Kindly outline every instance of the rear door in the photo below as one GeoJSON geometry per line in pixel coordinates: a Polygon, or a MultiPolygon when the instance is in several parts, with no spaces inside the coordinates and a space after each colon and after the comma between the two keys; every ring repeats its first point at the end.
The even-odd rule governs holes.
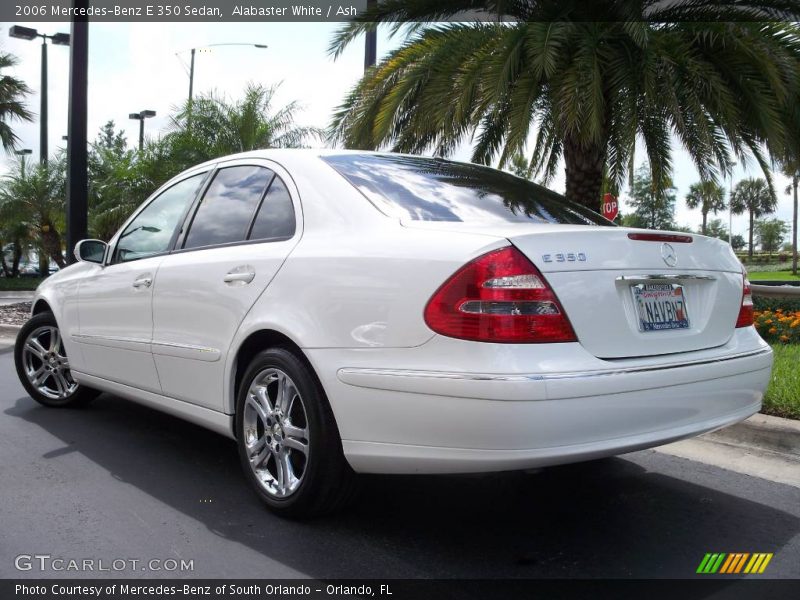
{"type": "Polygon", "coordinates": [[[222,412],[224,366],[232,339],[242,320],[277,272],[301,234],[300,207],[292,180],[284,170],[270,161],[249,159],[228,162],[221,164],[186,224],[174,252],[162,260],[154,289],[152,349],[164,395],[222,412]]]}

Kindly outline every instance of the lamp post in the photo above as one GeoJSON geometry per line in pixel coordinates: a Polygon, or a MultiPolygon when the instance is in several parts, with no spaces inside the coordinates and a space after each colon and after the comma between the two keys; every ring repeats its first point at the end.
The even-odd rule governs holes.
{"type": "MultiPolygon", "coordinates": [[[[375,29],[366,32],[365,39],[365,50],[364,69],[365,71],[376,65],[377,51],[377,31],[375,29]]],[[[375,10],[377,7],[377,0],[367,0],[367,10],[375,10]]]]}
{"type": "Polygon", "coordinates": [[[186,52],[190,52],[189,85],[189,92],[188,99],[190,104],[193,98],[193,88],[195,68],[195,56],[198,51],[202,53],[207,52],[211,52],[210,48],[214,47],[229,46],[247,46],[262,49],[268,48],[268,46],[264,44],[250,43],[217,43],[176,52],[176,56],[186,52]]]}
{"type": "Polygon", "coordinates": [[[16,155],[20,157],[21,163],[21,172],[23,179],[25,175],[26,157],[32,154],[32,149],[21,149],[14,152],[16,155]]]}
{"type": "Polygon", "coordinates": [[[52,44],[70,46],[70,35],[65,33],[58,33],[51,35],[40,33],[35,29],[16,25],[9,29],[10,37],[27,40],[33,40],[38,37],[42,38],[41,55],[40,128],[40,162],[45,163],[48,157],[48,92],[47,81],[48,77],[47,48],[47,39],[51,40],[52,44]]]}
{"type": "Polygon", "coordinates": [[[70,37],[71,37],[69,78],[69,108],[67,158],[67,244],[66,260],[70,264],[76,261],[72,250],[79,240],[87,238],[88,218],[87,135],[88,101],[88,16],[89,0],[73,0],[72,5],[76,10],[76,15],[72,21],[70,37]]]}
{"type": "Polygon", "coordinates": [[[145,119],[157,116],[156,115],[156,111],[152,110],[143,110],[137,113],[130,113],[128,118],[135,120],[139,120],[139,148],[140,152],[143,148],[144,136],[144,123],[145,119]]]}
{"type": "Polygon", "coordinates": [[[729,196],[728,202],[729,206],[729,243],[732,249],[733,247],[733,241],[732,218],[733,214],[732,209],[733,183],[733,168],[738,164],[734,161],[731,165],[730,177],[729,196]]]}

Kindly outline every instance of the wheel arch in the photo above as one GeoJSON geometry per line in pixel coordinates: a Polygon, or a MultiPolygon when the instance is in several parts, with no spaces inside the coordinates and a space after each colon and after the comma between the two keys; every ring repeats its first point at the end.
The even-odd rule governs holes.
{"type": "Polygon", "coordinates": [[[264,328],[250,333],[237,348],[232,367],[225,410],[227,414],[235,415],[236,401],[238,396],[240,383],[253,355],[262,350],[275,347],[283,347],[289,350],[299,358],[309,369],[319,384],[319,378],[313,365],[299,346],[287,335],[274,329],[264,328]]]}
{"type": "Polygon", "coordinates": [[[32,309],[32,315],[34,316],[41,313],[46,312],[54,313],[48,301],[43,298],[38,298],[34,303],[32,309]]]}

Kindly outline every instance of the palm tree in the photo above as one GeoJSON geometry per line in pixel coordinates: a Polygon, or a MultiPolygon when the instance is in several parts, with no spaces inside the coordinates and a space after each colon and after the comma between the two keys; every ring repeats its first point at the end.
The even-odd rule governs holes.
{"type": "Polygon", "coordinates": [[[702,215],[702,225],[701,234],[706,235],[708,213],[712,211],[715,215],[720,211],[726,209],[725,196],[725,191],[719,184],[713,181],[701,181],[691,185],[689,192],[686,196],[686,203],[688,208],[694,210],[700,208],[702,215]]]}
{"type": "MultiPolygon", "coordinates": [[[[10,122],[14,120],[31,121],[33,116],[27,111],[22,103],[22,99],[30,93],[30,89],[19,79],[6,75],[0,75],[0,142],[5,150],[9,151],[16,147],[18,139],[11,127],[10,122]]],[[[0,53],[0,71],[17,65],[17,60],[12,54],[0,53]]]]}
{"type": "Polygon", "coordinates": [[[340,28],[330,50],[336,56],[358,35],[386,22],[414,22],[404,43],[366,73],[337,109],[329,131],[332,141],[351,148],[389,147],[398,151],[451,154],[460,144],[474,140],[472,161],[505,166],[536,130],[528,163],[546,184],[557,172],[563,159],[566,169],[566,197],[598,210],[604,170],[618,189],[629,171],[637,138],[642,141],[656,186],[666,188],[672,171],[671,138],[675,136],[691,156],[702,180],[713,180],[730,171],[734,157],[754,156],[771,183],[767,153],[779,150],[788,134],[781,111],[798,83],[800,64],[800,29],[791,22],[800,20],[797,5],[787,0],[770,0],[669,3],[646,0],[577,2],[564,0],[529,0],[524,2],[461,0],[386,0],[340,28]],[[465,12],[483,10],[504,23],[434,23],[465,12]],[[782,10],[793,17],[755,23],[752,18],[782,10]]]}
{"type": "Polygon", "coordinates": [[[300,147],[311,137],[320,135],[320,129],[295,125],[295,119],[300,109],[299,103],[293,101],[279,109],[274,106],[274,98],[279,86],[268,87],[249,84],[241,100],[233,101],[213,93],[202,95],[183,105],[171,119],[171,131],[167,136],[167,141],[171,147],[173,155],[187,166],[229,154],[265,148],[300,147]]]}
{"type": "Polygon", "coordinates": [[[738,182],[733,191],[730,198],[732,212],[737,215],[745,212],[749,212],[749,239],[748,256],[752,259],[755,219],[774,212],[777,207],[777,201],[764,179],[758,178],[750,178],[738,182]]]}
{"type": "Polygon", "coordinates": [[[47,163],[36,165],[23,170],[20,162],[14,172],[5,176],[0,182],[0,214],[13,218],[14,222],[26,228],[40,250],[40,257],[47,256],[61,267],[65,266],[59,229],[63,230],[65,210],[65,165],[63,160],[52,160],[47,163]]]}

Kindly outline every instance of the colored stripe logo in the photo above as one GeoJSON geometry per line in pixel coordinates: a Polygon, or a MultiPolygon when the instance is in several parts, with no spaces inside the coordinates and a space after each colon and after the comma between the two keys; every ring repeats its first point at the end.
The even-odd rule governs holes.
{"type": "Polygon", "coordinates": [[[773,553],[706,553],[696,571],[699,574],[759,574],[764,573],[767,566],[773,557],[773,553]]]}

